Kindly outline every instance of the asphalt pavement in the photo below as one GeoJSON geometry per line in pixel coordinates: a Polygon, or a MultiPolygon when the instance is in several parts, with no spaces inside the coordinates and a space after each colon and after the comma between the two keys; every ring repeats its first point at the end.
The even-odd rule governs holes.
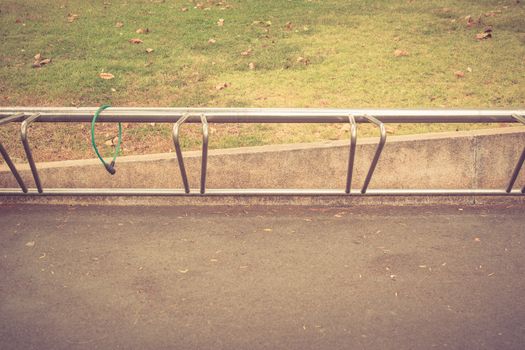
{"type": "Polygon", "coordinates": [[[256,208],[252,207],[145,207],[0,205],[0,349],[397,349],[525,349],[525,207],[363,207],[347,208],[279,207],[256,208]]]}

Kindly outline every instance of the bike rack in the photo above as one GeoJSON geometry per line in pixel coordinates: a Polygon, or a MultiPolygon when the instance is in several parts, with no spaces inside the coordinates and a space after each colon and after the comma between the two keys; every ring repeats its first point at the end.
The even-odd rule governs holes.
{"type": "Polygon", "coordinates": [[[37,189],[39,193],[43,193],[43,191],[41,183],[35,163],[32,154],[29,144],[27,136],[27,132],[29,125],[37,119],[41,114],[37,113],[30,116],[24,120],[21,124],[21,139],[28,162],[30,166],[37,189]]]}
{"type": "MultiPolygon", "coordinates": [[[[24,193],[29,192],[24,182],[7,152],[3,146],[0,141],[0,152],[7,165],[14,176],[17,182],[24,193]]],[[[24,117],[24,113],[17,113],[0,119],[0,126],[4,125],[11,122],[16,121],[24,117]]]]}
{"type": "MultiPolygon", "coordinates": [[[[177,156],[179,166],[183,182],[185,193],[189,194],[190,190],[189,183],[183,159],[182,150],[180,144],[179,138],[180,134],[180,127],[190,116],[189,114],[185,114],[174,124],[173,131],[173,140],[177,156]]],[[[201,113],[200,118],[202,124],[203,138],[202,158],[201,171],[201,176],[200,193],[205,194],[206,178],[207,166],[208,144],[208,123],[205,115],[201,113]]]]}
{"type": "Polygon", "coordinates": [[[383,123],[374,117],[367,115],[363,116],[369,121],[377,125],[380,131],[380,141],[377,148],[370,167],[367,175],[362,189],[360,193],[365,194],[370,183],[374,172],[378,162],[384,146],[386,142],[386,129],[383,123]]]}
{"type": "MultiPolygon", "coordinates": [[[[509,193],[511,192],[515,182],[525,161],[525,146],[517,163],[510,180],[508,185],[505,192],[509,193]]],[[[512,117],[521,123],[525,125],[525,117],[515,114],[513,114],[512,117]]],[[[525,185],[521,188],[521,192],[525,194],[525,185]]]]}
{"type": "Polygon", "coordinates": [[[173,122],[173,140],[184,189],[159,189],[49,188],[44,191],[28,140],[28,127],[35,122],[90,122],[97,108],[60,108],[0,107],[0,126],[13,122],[21,122],[21,140],[36,186],[36,191],[27,188],[16,167],[0,142],[0,152],[21,190],[6,188],[0,189],[0,196],[25,195],[59,196],[66,195],[89,196],[93,195],[116,196],[136,196],[140,195],[157,196],[218,196],[222,195],[249,196],[339,196],[343,195],[354,196],[464,196],[481,195],[486,196],[525,195],[525,185],[519,190],[512,190],[525,162],[525,146],[523,149],[506,188],[501,190],[487,189],[368,189],[385,145],[387,136],[385,123],[521,123],[525,125],[525,110],[392,110],[282,109],[168,108],[112,108],[98,118],[102,122],[173,122]],[[350,139],[345,189],[206,189],[209,135],[208,123],[350,123],[350,139]],[[202,152],[200,186],[199,192],[194,192],[190,187],[180,144],[180,128],[185,123],[202,123],[202,152]],[[380,138],[361,190],[351,190],[355,161],[358,123],[371,123],[379,128],[380,138]]]}
{"type": "Polygon", "coordinates": [[[345,193],[349,194],[351,190],[351,185],[353,173],[353,169],[357,139],[357,126],[354,115],[350,115],[349,117],[350,128],[351,126],[350,133],[350,137],[351,135],[350,141],[349,158],[346,184],[345,193]]]}

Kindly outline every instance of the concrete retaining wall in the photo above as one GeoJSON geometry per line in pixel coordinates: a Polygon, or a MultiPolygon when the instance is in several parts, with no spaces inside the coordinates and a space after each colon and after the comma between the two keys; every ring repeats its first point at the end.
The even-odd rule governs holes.
{"type": "MultiPolygon", "coordinates": [[[[492,130],[401,136],[389,136],[371,184],[369,188],[402,188],[406,189],[429,188],[505,188],[514,167],[525,144],[525,126],[492,130]]],[[[207,188],[344,188],[348,158],[348,140],[307,144],[279,145],[210,151],[209,156],[207,188]]],[[[183,188],[175,153],[120,157],[117,162],[117,174],[111,177],[96,159],[37,163],[44,189],[48,187],[118,187],[183,188]]],[[[356,153],[353,188],[361,187],[377,145],[377,138],[359,140],[356,153]]],[[[184,155],[191,188],[198,188],[200,179],[200,152],[188,152],[184,155]]],[[[17,187],[15,180],[5,165],[0,168],[0,187],[17,187]]],[[[34,188],[34,183],[27,163],[16,165],[28,185],[34,188]]],[[[525,169],[518,180],[517,186],[525,185],[525,169]]]]}

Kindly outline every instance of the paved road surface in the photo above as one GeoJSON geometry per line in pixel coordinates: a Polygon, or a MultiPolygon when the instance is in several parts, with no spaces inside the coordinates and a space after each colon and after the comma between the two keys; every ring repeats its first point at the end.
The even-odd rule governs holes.
{"type": "Polygon", "coordinates": [[[477,208],[320,209],[312,208],[247,209],[203,208],[5,206],[0,208],[0,349],[520,349],[525,349],[525,217],[523,207],[477,208]]]}

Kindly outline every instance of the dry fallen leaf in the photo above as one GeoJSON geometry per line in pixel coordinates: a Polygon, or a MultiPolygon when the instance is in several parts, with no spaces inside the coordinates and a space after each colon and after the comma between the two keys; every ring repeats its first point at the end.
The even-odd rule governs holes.
{"type": "Polygon", "coordinates": [[[142,40],[138,38],[133,38],[129,40],[130,43],[135,44],[139,44],[143,43],[143,40],[142,40]]]}
{"type": "Polygon", "coordinates": [[[112,146],[113,144],[111,138],[110,140],[106,140],[105,143],[106,146],[112,146]]]}
{"type": "Polygon", "coordinates": [[[26,243],[25,246],[29,247],[33,247],[35,245],[35,241],[30,241],[26,243]]]}
{"type": "Polygon", "coordinates": [[[150,48],[146,48],[146,52],[149,53],[151,53],[155,50],[151,48],[150,48]]]}
{"type": "Polygon", "coordinates": [[[248,64],[250,70],[255,70],[256,66],[254,62],[250,62],[249,65],[248,64]]]}
{"type": "Polygon", "coordinates": [[[123,22],[116,22],[115,27],[119,28],[123,27],[124,23],[123,25],[123,22]]]}
{"type": "Polygon", "coordinates": [[[480,40],[487,39],[492,37],[492,34],[490,33],[480,33],[476,34],[476,39],[480,40]]]}
{"type": "Polygon", "coordinates": [[[487,38],[492,38],[492,28],[489,27],[485,29],[484,32],[476,34],[476,39],[480,40],[489,39],[487,38]]]}
{"type": "Polygon", "coordinates": [[[466,74],[462,71],[456,71],[455,70],[454,75],[459,78],[463,78],[465,75],[466,74]]]}
{"type": "Polygon", "coordinates": [[[310,63],[309,59],[302,57],[298,57],[296,61],[299,63],[303,63],[304,65],[308,65],[310,63]]]}
{"type": "Polygon", "coordinates": [[[208,41],[209,44],[215,44],[216,42],[216,40],[212,38],[211,37],[208,41]]]}
{"type": "Polygon", "coordinates": [[[292,30],[293,26],[292,21],[291,23],[290,21],[285,24],[285,29],[288,30],[292,30]]]}
{"type": "Polygon", "coordinates": [[[394,52],[394,56],[397,57],[401,57],[408,56],[409,54],[406,50],[396,49],[394,52]]]}
{"type": "Polygon", "coordinates": [[[187,7],[183,7],[182,9],[181,7],[181,12],[187,12],[188,10],[188,8],[187,7]]]}
{"type": "Polygon", "coordinates": [[[114,75],[110,73],[101,73],[100,72],[99,77],[105,80],[109,80],[114,78],[114,75]]]}
{"type": "Polygon", "coordinates": [[[139,34],[148,34],[150,32],[149,28],[140,28],[136,30],[136,33],[139,34]]]}
{"type": "Polygon", "coordinates": [[[51,59],[49,58],[43,59],[41,54],[39,52],[38,54],[34,56],[35,61],[33,62],[32,67],[35,68],[39,68],[43,66],[44,65],[51,63],[51,59]]]}
{"type": "Polygon", "coordinates": [[[223,26],[225,21],[225,20],[221,18],[221,19],[218,20],[217,25],[219,26],[223,26]]]}
{"type": "Polygon", "coordinates": [[[216,86],[216,90],[222,90],[230,86],[229,85],[229,84],[225,82],[226,83],[221,83],[217,85],[216,86]]]}
{"type": "Polygon", "coordinates": [[[270,228],[265,228],[264,230],[265,232],[269,232],[274,231],[270,228]]]}
{"type": "Polygon", "coordinates": [[[252,51],[252,50],[250,47],[248,50],[241,52],[241,56],[247,56],[251,55],[252,51]]]}
{"type": "Polygon", "coordinates": [[[177,270],[181,273],[184,274],[188,272],[190,270],[186,269],[182,269],[184,270],[177,270]]]}
{"type": "Polygon", "coordinates": [[[68,14],[67,19],[68,22],[71,23],[78,19],[79,17],[79,15],[77,14],[70,14],[72,13],[68,14]]]}

